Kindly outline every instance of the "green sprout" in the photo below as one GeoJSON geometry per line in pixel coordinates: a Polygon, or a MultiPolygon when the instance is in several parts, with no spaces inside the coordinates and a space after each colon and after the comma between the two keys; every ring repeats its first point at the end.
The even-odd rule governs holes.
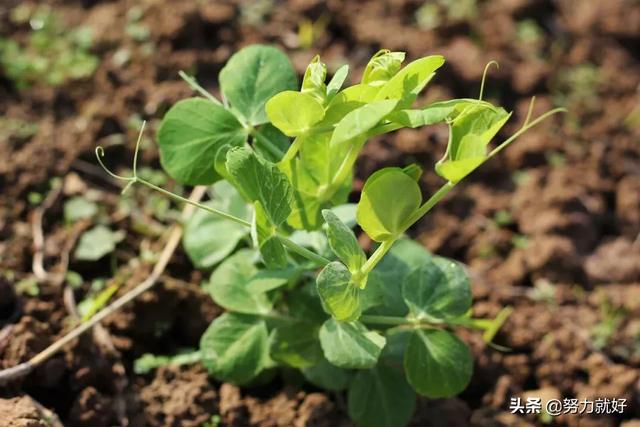
{"type": "Polygon", "coordinates": [[[226,312],[213,321],[200,340],[200,361],[216,379],[242,385],[253,384],[262,373],[281,367],[299,369],[309,383],[334,391],[346,390],[349,416],[360,426],[405,426],[413,414],[417,394],[433,398],[453,396],[463,391],[471,379],[473,363],[469,348],[453,331],[460,327],[482,330],[485,339],[491,341],[511,310],[505,309],[494,319],[474,319],[471,312],[472,297],[468,273],[462,264],[430,253],[404,234],[467,176],[523,133],[560,109],[532,118],[533,102],[520,130],[492,149],[488,145],[512,114],[481,99],[475,99],[452,99],[415,108],[414,102],[445,61],[439,54],[418,59],[403,67],[405,53],[381,50],[371,58],[359,83],[344,88],[349,66],[343,66],[327,81],[327,66],[316,56],[309,65],[300,84],[288,58],[274,47],[255,45],[244,48],[231,57],[218,76],[224,102],[219,101],[185,73],[180,74],[199,96],[180,101],[167,112],[157,133],[162,168],[180,184],[211,186],[212,200],[195,203],[145,179],[137,171],[138,139],[131,176],[116,175],[103,164],[104,149],[96,148],[98,160],[111,176],[130,185],[141,184],[177,201],[195,205],[202,210],[185,224],[183,244],[195,266],[213,273],[202,287],[226,312]],[[443,179],[442,187],[424,199],[418,183],[423,171],[421,166],[391,167],[374,172],[366,181],[357,205],[349,204],[356,160],[370,138],[404,128],[414,128],[441,123],[449,125],[450,137],[447,150],[434,169],[443,179]],[[369,255],[362,249],[352,228],[356,225],[379,246],[369,255]]]}

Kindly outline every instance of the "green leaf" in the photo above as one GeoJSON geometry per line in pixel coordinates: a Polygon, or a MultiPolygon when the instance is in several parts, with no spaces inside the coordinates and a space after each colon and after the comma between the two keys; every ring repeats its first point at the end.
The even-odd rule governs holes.
{"type": "Polygon", "coordinates": [[[414,241],[407,239],[399,239],[369,275],[367,285],[361,295],[361,306],[373,306],[376,301],[380,304],[367,312],[372,314],[404,317],[408,312],[408,308],[402,297],[402,284],[406,276],[413,270],[433,257],[423,247],[414,241]]]}
{"type": "Polygon", "coordinates": [[[362,83],[372,86],[382,86],[392,78],[400,69],[401,65],[405,58],[405,52],[392,52],[386,49],[382,49],[375,54],[370,60],[365,69],[362,79],[362,83]]]}
{"type": "Polygon", "coordinates": [[[161,165],[170,176],[181,183],[192,185],[205,184],[210,184],[221,178],[214,168],[216,156],[223,145],[242,146],[247,138],[247,133],[235,116],[223,107],[201,98],[190,98],[176,103],[166,114],[158,131],[158,141],[161,165]]]}
{"type": "Polygon", "coordinates": [[[367,104],[352,111],[345,115],[338,123],[332,135],[330,145],[333,147],[345,142],[365,135],[369,130],[373,128],[386,116],[394,110],[398,102],[395,100],[386,100],[367,104]]]}
{"type": "Polygon", "coordinates": [[[487,159],[487,147],[490,141],[504,125],[511,115],[501,108],[494,107],[489,104],[479,104],[468,108],[460,114],[456,118],[450,126],[450,132],[449,143],[445,155],[436,165],[436,172],[444,178],[454,183],[458,182],[474,170],[487,159]]]}
{"type": "Polygon", "coordinates": [[[93,202],[81,196],[75,196],[64,203],[64,217],[66,222],[74,222],[79,220],[93,217],[98,211],[98,206],[93,202]]]}
{"type": "Polygon", "coordinates": [[[408,425],[415,407],[416,396],[407,383],[402,373],[384,365],[379,365],[375,368],[358,372],[351,383],[348,393],[348,414],[359,426],[374,427],[395,427],[408,425]]]}
{"type": "MultiPolygon", "coordinates": [[[[257,131],[256,129],[253,145],[254,150],[265,159],[271,162],[276,163],[280,161],[290,146],[290,139],[274,126],[269,123],[262,125],[257,131]]],[[[226,152],[224,160],[226,162],[226,152]]]]}
{"type": "Polygon", "coordinates": [[[359,270],[366,260],[366,256],[359,244],[353,231],[344,224],[340,220],[331,210],[323,210],[322,213],[327,225],[326,231],[330,247],[334,253],[347,267],[352,274],[359,270]]]}
{"type": "Polygon", "coordinates": [[[265,293],[283,286],[290,282],[295,277],[299,276],[301,272],[299,268],[285,268],[287,269],[273,270],[261,270],[254,274],[249,280],[246,286],[249,292],[254,293],[265,293]]]}
{"type": "Polygon", "coordinates": [[[326,65],[320,61],[319,55],[316,55],[309,64],[305,72],[302,85],[301,92],[310,95],[318,101],[322,105],[324,104],[327,94],[327,89],[325,82],[327,71],[326,65]]]}
{"type": "Polygon", "coordinates": [[[393,122],[399,123],[406,127],[415,128],[427,125],[446,122],[453,120],[462,112],[466,109],[478,104],[485,105],[491,105],[474,99],[454,99],[452,100],[442,101],[433,103],[421,109],[411,110],[413,109],[407,109],[394,112],[388,116],[388,119],[393,122]]]}
{"type": "Polygon", "coordinates": [[[273,359],[280,362],[299,369],[311,367],[319,363],[322,358],[322,350],[319,344],[318,331],[318,326],[305,322],[297,322],[275,328],[270,338],[270,354],[273,359]]]}
{"type": "Polygon", "coordinates": [[[322,357],[320,362],[312,367],[304,368],[301,371],[305,378],[312,384],[325,390],[338,391],[344,390],[348,385],[351,375],[349,371],[335,366],[322,357]]]}
{"type": "Polygon", "coordinates": [[[219,380],[232,382],[241,385],[248,383],[256,377],[267,365],[269,361],[268,350],[268,334],[265,322],[259,318],[235,313],[225,313],[214,320],[202,336],[200,342],[202,362],[206,369],[219,380]]]}
{"type": "Polygon", "coordinates": [[[269,218],[260,201],[256,201],[254,207],[254,216],[251,229],[252,237],[261,254],[265,264],[270,269],[284,268],[287,264],[287,253],[285,248],[277,234],[277,230],[275,226],[269,222],[269,218]]]}
{"type": "Polygon", "coordinates": [[[404,231],[404,227],[409,218],[413,215],[420,206],[422,198],[420,188],[414,179],[399,168],[385,168],[376,172],[368,178],[363,189],[357,211],[357,217],[358,223],[371,239],[375,241],[382,242],[386,240],[395,238],[404,231]]]}
{"type": "Polygon", "coordinates": [[[199,362],[201,359],[200,351],[189,349],[181,349],[174,355],[156,355],[149,353],[145,353],[134,361],[134,372],[139,375],[147,374],[160,367],[169,365],[173,366],[190,365],[199,362]]]}
{"type": "Polygon", "coordinates": [[[88,261],[95,261],[114,251],[117,244],[125,238],[125,233],[121,231],[114,232],[107,227],[102,225],[98,225],[82,234],[77,245],[74,255],[77,260],[88,261]]]}
{"type": "Polygon", "coordinates": [[[325,310],[328,313],[338,320],[343,321],[349,321],[356,320],[361,315],[360,298],[360,289],[355,284],[351,283],[352,276],[346,267],[340,262],[331,262],[325,266],[316,279],[317,290],[325,310]]]}
{"type": "Polygon", "coordinates": [[[472,297],[468,279],[462,267],[453,261],[440,258],[437,262],[435,259],[425,262],[406,276],[403,282],[402,289],[403,298],[415,318],[444,320],[456,318],[465,314],[471,307],[472,297]]]}
{"type": "Polygon", "coordinates": [[[413,61],[393,76],[379,91],[375,96],[375,100],[391,99],[402,100],[402,105],[406,107],[410,106],[415,100],[417,96],[428,83],[435,74],[435,71],[443,65],[445,61],[441,55],[432,55],[413,61]]]}
{"type": "Polygon", "coordinates": [[[271,98],[266,104],[266,112],[272,124],[279,129],[286,135],[294,137],[302,135],[308,132],[314,125],[322,120],[325,113],[321,102],[309,94],[295,91],[286,91],[278,94],[271,98]]]}
{"type": "Polygon", "coordinates": [[[367,330],[365,326],[358,322],[350,322],[352,323],[340,322],[332,318],[326,321],[321,328],[319,336],[321,345],[325,356],[329,362],[339,367],[349,369],[365,369],[374,367],[386,342],[384,337],[376,332],[367,330]]]}
{"type": "Polygon", "coordinates": [[[246,147],[231,149],[227,154],[227,169],[234,182],[241,193],[252,202],[259,201],[270,223],[277,227],[285,221],[291,212],[291,206],[292,190],[286,175],[279,170],[276,165],[258,157],[255,153],[246,147]]]}
{"type": "Polygon", "coordinates": [[[338,169],[349,149],[347,144],[341,147],[330,149],[329,145],[331,133],[312,134],[301,137],[300,157],[288,162],[279,164],[280,168],[288,177],[294,189],[292,212],[288,219],[288,224],[297,229],[305,229],[311,231],[320,228],[323,223],[320,209],[334,205],[345,203],[351,187],[351,175],[347,176],[336,192],[329,197],[323,194],[332,179],[336,174],[338,169]]]}
{"type": "MultiPolygon", "coordinates": [[[[183,237],[183,245],[189,257],[196,267],[203,269],[211,268],[228,256],[235,249],[238,244],[249,232],[248,228],[212,214],[203,210],[196,210],[191,218],[186,222],[183,237]]],[[[250,209],[242,197],[225,181],[219,181],[213,189],[218,188],[222,185],[229,187],[232,192],[229,196],[223,197],[216,191],[216,195],[214,199],[204,204],[245,220],[250,217],[250,209]]]]}
{"type": "Polygon", "coordinates": [[[242,49],[232,56],[220,73],[219,78],[220,87],[226,99],[230,102],[231,106],[241,114],[249,125],[259,125],[268,121],[264,108],[266,101],[280,92],[287,90],[296,90],[298,86],[296,74],[286,55],[276,48],[263,45],[253,45],[242,49]]]}
{"type": "Polygon", "coordinates": [[[405,354],[404,363],[405,373],[410,384],[419,394],[432,398],[451,397],[463,391],[471,379],[473,363],[471,354],[467,346],[454,335],[449,332],[435,329],[428,330],[416,329],[410,338],[405,354]]]}
{"type": "Polygon", "coordinates": [[[209,283],[205,286],[205,290],[209,292],[216,303],[226,309],[240,313],[251,314],[265,314],[271,311],[272,307],[272,303],[265,293],[252,292],[248,285],[249,281],[257,271],[253,261],[255,253],[247,248],[239,251],[224,261],[212,274],[209,283]]]}
{"type": "Polygon", "coordinates": [[[349,71],[349,67],[346,63],[338,69],[333,76],[327,85],[327,100],[330,102],[333,98],[340,90],[345,81],[349,71]]]}

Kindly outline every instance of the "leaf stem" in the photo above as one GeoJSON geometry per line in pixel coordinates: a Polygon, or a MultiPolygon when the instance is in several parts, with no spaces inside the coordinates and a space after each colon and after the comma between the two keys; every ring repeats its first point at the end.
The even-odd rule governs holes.
{"type": "Polygon", "coordinates": [[[251,227],[251,223],[247,221],[224,212],[201,203],[192,201],[186,198],[155,185],[141,178],[137,178],[135,181],[163,194],[170,198],[180,202],[190,204],[198,208],[246,227],[251,227]]]}
{"type": "Polygon", "coordinates": [[[409,320],[404,317],[389,316],[379,315],[362,315],[359,319],[361,322],[365,323],[383,325],[403,325],[412,324],[409,320]]]}
{"type": "Polygon", "coordinates": [[[255,128],[251,128],[250,134],[257,139],[261,139],[265,147],[275,158],[280,159],[285,155],[266,135],[255,128]]]}
{"type": "Polygon", "coordinates": [[[199,84],[195,78],[185,73],[184,71],[180,70],[178,74],[193,90],[217,105],[222,106],[222,103],[210,93],[201,86],[199,84]]]}
{"type": "Polygon", "coordinates": [[[403,232],[409,228],[416,222],[429,212],[433,207],[443,199],[456,184],[450,181],[446,183],[423,204],[409,219],[406,224],[403,228],[403,232]]]}
{"type": "Polygon", "coordinates": [[[292,160],[296,155],[297,154],[302,143],[302,138],[299,136],[294,139],[294,140],[292,144],[291,144],[281,160],[280,159],[280,163],[286,163],[292,160]]]}
{"type": "Polygon", "coordinates": [[[296,253],[322,266],[328,265],[331,261],[314,252],[307,249],[282,236],[278,236],[281,241],[285,247],[291,251],[296,253]]]}
{"type": "Polygon", "coordinates": [[[382,242],[370,257],[366,261],[362,266],[359,271],[359,275],[365,276],[369,274],[381,260],[388,251],[389,251],[396,239],[390,239],[382,242]]]}

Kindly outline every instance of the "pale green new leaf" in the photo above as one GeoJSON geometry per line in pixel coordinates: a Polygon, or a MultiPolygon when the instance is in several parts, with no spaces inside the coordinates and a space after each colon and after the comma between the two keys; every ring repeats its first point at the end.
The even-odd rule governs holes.
{"type": "Polygon", "coordinates": [[[415,180],[401,169],[392,167],[379,170],[369,177],[363,188],[360,201],[357,210],[357,217],[358,223],[371,239],[380,242],[394,238],[403,232],[403,228],[407,221],[416,211],[420,206],[422,198],[419,186],[415,180]]]}
{"type": "Polygon", "coordinates": [[[272,124],[279,129],[286,135],[293,137],[303,135],[312,129],[313,125],[321,121],[324,116],[324,109],[321,103],[310,94],[293,91],[286,91],[278,94],[271,98],[266,104],[266,112],[272,124]]]}
{"type": "Polygon", "coordinates": [[[176,103],[166,114],[158,131],[158,141],[161,165],[170,176],[181,183],[192,185],[210,184],[221,178],[214,166],[218,152],[223,145],[234,146],[242,146],[247,138],[247,133],[235,116],[223,107],[203,98],[190,98],[176,103]]]}
{"type": "Polygon", "coordinates": [[[246,123],[254,126],[268,122],[264,107],[265,103],[272,97],[280,92],[287,90],[296,90],[298,85],[296,73],[286,55],[274,47],[262,45],[253,45],[242,49],[233,55],[221,71],[219,77],[220,87],[226,99],[230,102],[231,106],[245,118],[246,123]]]}
{"type": "Polygon", "coordinates": [[[225,313],[214,320],[202,336],[200,342],[200,349],[203,364],[211,374],[221,381],[228,381],[240,385],[246,384],[255,378],[269,363],[268,346],[268,331],[264,321],[256,317],[233,313],[225,313]]]}
{"type": "Polygon", "coordinates": [[[348,113],[339,121],[332,135],[330,144],[333,148],[344,142],[363,136],[396,108],[398,103],[397,100],[387,100],[369,103],[348,113]]]}
{"type": "Polygon", "coordinates": [[[352,276],[348,269],[341,262],[331,262],[325,266],[316,279],[316,284],[318,293],[325,311],[340,321],[352,321],[358,319],[361,313],[360,298],[360,290],[358,286],[351,282],[352,276]]]}
{"type": "Polygon", "coordinates": [[[224,261],[213,273],[209,281],[205,286],[205,290],[210,293],[215,302],[222,307],[228,310],[240,313],[251,314],[266,314],[272,309],[272,303],[268,296],[264,293],[253,292],[248,286],[250,280],[258,270],[254,264],[254,259],[255,255],[254,251],[247,249],[242,249],[224,261]]]}
{"type": "Polygon", "coordinates": [[[64,217],[66,222],[74,222],[81,219],[92,218],[98,211],[98,206],[92,201],[80,196],[75,196],[64,203],[64,217]]]}
{"type": "Polygon", "coordinates": [[[464,390],[471,378],[473,366],[472,356],[467,346],[453,334],[446,331],[435,329],[425,330],[417,328],[409,339],[404,358],[404,367],[408,382],[419,394],[432,398],[452,397],[464,390]]]}
{"type": "Polygon", "coordinates": [[[401,65],[405,58],[405,52],[392,52],[387,49],[382,49],[375,54],[368,63],[363,74],[362,83],[372,86],[382,86],[392,78],[400,69],[401,65]]]}
{"type": "Polygon", "coordinates": [[[365,326],[358,322],[341,322],[331,318],[324,323],[320,330],[320,341],[324,354],[328,361],[336,366],[348,369],[366,369],[374,367],[386,342],[384,337],[376,332],[368,330],[365,326]]]}
{"type": "Polygon", "coordinates": [[[335,95],[339,92],[347,77],[349,71],[349,67],[346,63],[338,69],[333,76],[327,85],[327,101],[331,101],[335,95]]]}
{"type": "Polygon", "coordinates": [[[387,366],[380,364],[374,368],[358,372],[351,383],[348,393],[348,414],[359,425],[365,427],[392,427],[407,426],[412,416],[416,401],[416,395],[408,384],[401,372],[387,366]]]}
{"type": "Polygon", "coordinates": [[[436,165],[436,172],[444,178],[454,183],[458,182],[474,170],[487,159],[488,151],[487,145],[504,125],[511,115],[501,108],[494,107],[489,104],[479,104],[464,110],[450,125],[450,134],[449,143],[445,155],[436,165]]]}
{"type": "Polygon", "coordinates": [[[409,107],[435,74],[435,71],[443,65],[445,61],[441,55],[432,55],[413,61],[394,75],[376,94],[375,100],[391,99],[402,100],[401,104],[405,107],[409,107]]]}
{"type": "Polygon", "coordinates": [[[427,125],[448,122],[456,118],[463,111],[476,105],[491,105],[482,101],[471,99],[452,99],[454,100],[441,101],[433,103],[421,109],[407,109],[394,112],[388,116],[389,120],[400,124],[406,127],[415,128],[427,125]]]}
{"type": "Polygon", "coordinates": [[[226,167],[237,188],[245,197],[253,202],[259,201],[264,209],[270,223],[277,227],[285,221],[291,212],[292,189],[286,176],[273,164],[259,157],[247,147],[231,149],[227,154],[226,167]]]}
{"type": "Polygon", "coordinates": [[[326,232],[330,246],[335,255],[345,264],[352,274],[359,270],[366,260],[366,255],[359,245],[355,235],[352,230],[345,225],[331,210],[323,210],[322,213],[327,226],[326,232]]]}
{"type": "Polygon", "coordinates": [[[309,64],[304,74],[301,92],[310,95],[318,101],[322,105],[324,104],[327,96],[327,88],[325,84],[325,81],[327,73],[327,68],[325,64],[320,61],[319,55],[316,55],[309,64]]]}

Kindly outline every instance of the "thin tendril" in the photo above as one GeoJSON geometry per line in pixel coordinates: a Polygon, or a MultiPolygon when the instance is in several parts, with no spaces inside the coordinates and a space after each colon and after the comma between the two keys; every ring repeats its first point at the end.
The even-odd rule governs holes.
{"type": "Polygon", "coordinates": [[[526,118],[524,122],[523,126],[526,126],[529,122],[531,118],[533,111],[536,97],[534,95],[531,99],[529,107],[526,118]]]}
{"type": "Polygon", "coordinates": [[[494,60],[493,60],[486,64],[486,65],[484,69],[481,84],[479,96],[479,101],[482,101],[483,97],[484,91],[485,82],[488,71],[491,65],[495,65],[496,68],[499,68],[499,63],[494,60]]]}
{"type": "Polygon", "coordinates": [[[140,145],[144,132],[146,124],[146,121],[143,121],[141,127],[136,144],[133,161],[133,175],[137,180],[137,170],[138,156],[140,145]]]}
{"type": "Polygon", "coordinates": [[[95,155],[96,153],[97,160],[100,165],[105,171],[108,174],[112,177],[118,180],[133,182],[137,181],[137,176],[127,177],[118,175],[109,170],[103,162],[102,158],[105,154],[103,147],[99,146],[95,150],[95,155]]]}

